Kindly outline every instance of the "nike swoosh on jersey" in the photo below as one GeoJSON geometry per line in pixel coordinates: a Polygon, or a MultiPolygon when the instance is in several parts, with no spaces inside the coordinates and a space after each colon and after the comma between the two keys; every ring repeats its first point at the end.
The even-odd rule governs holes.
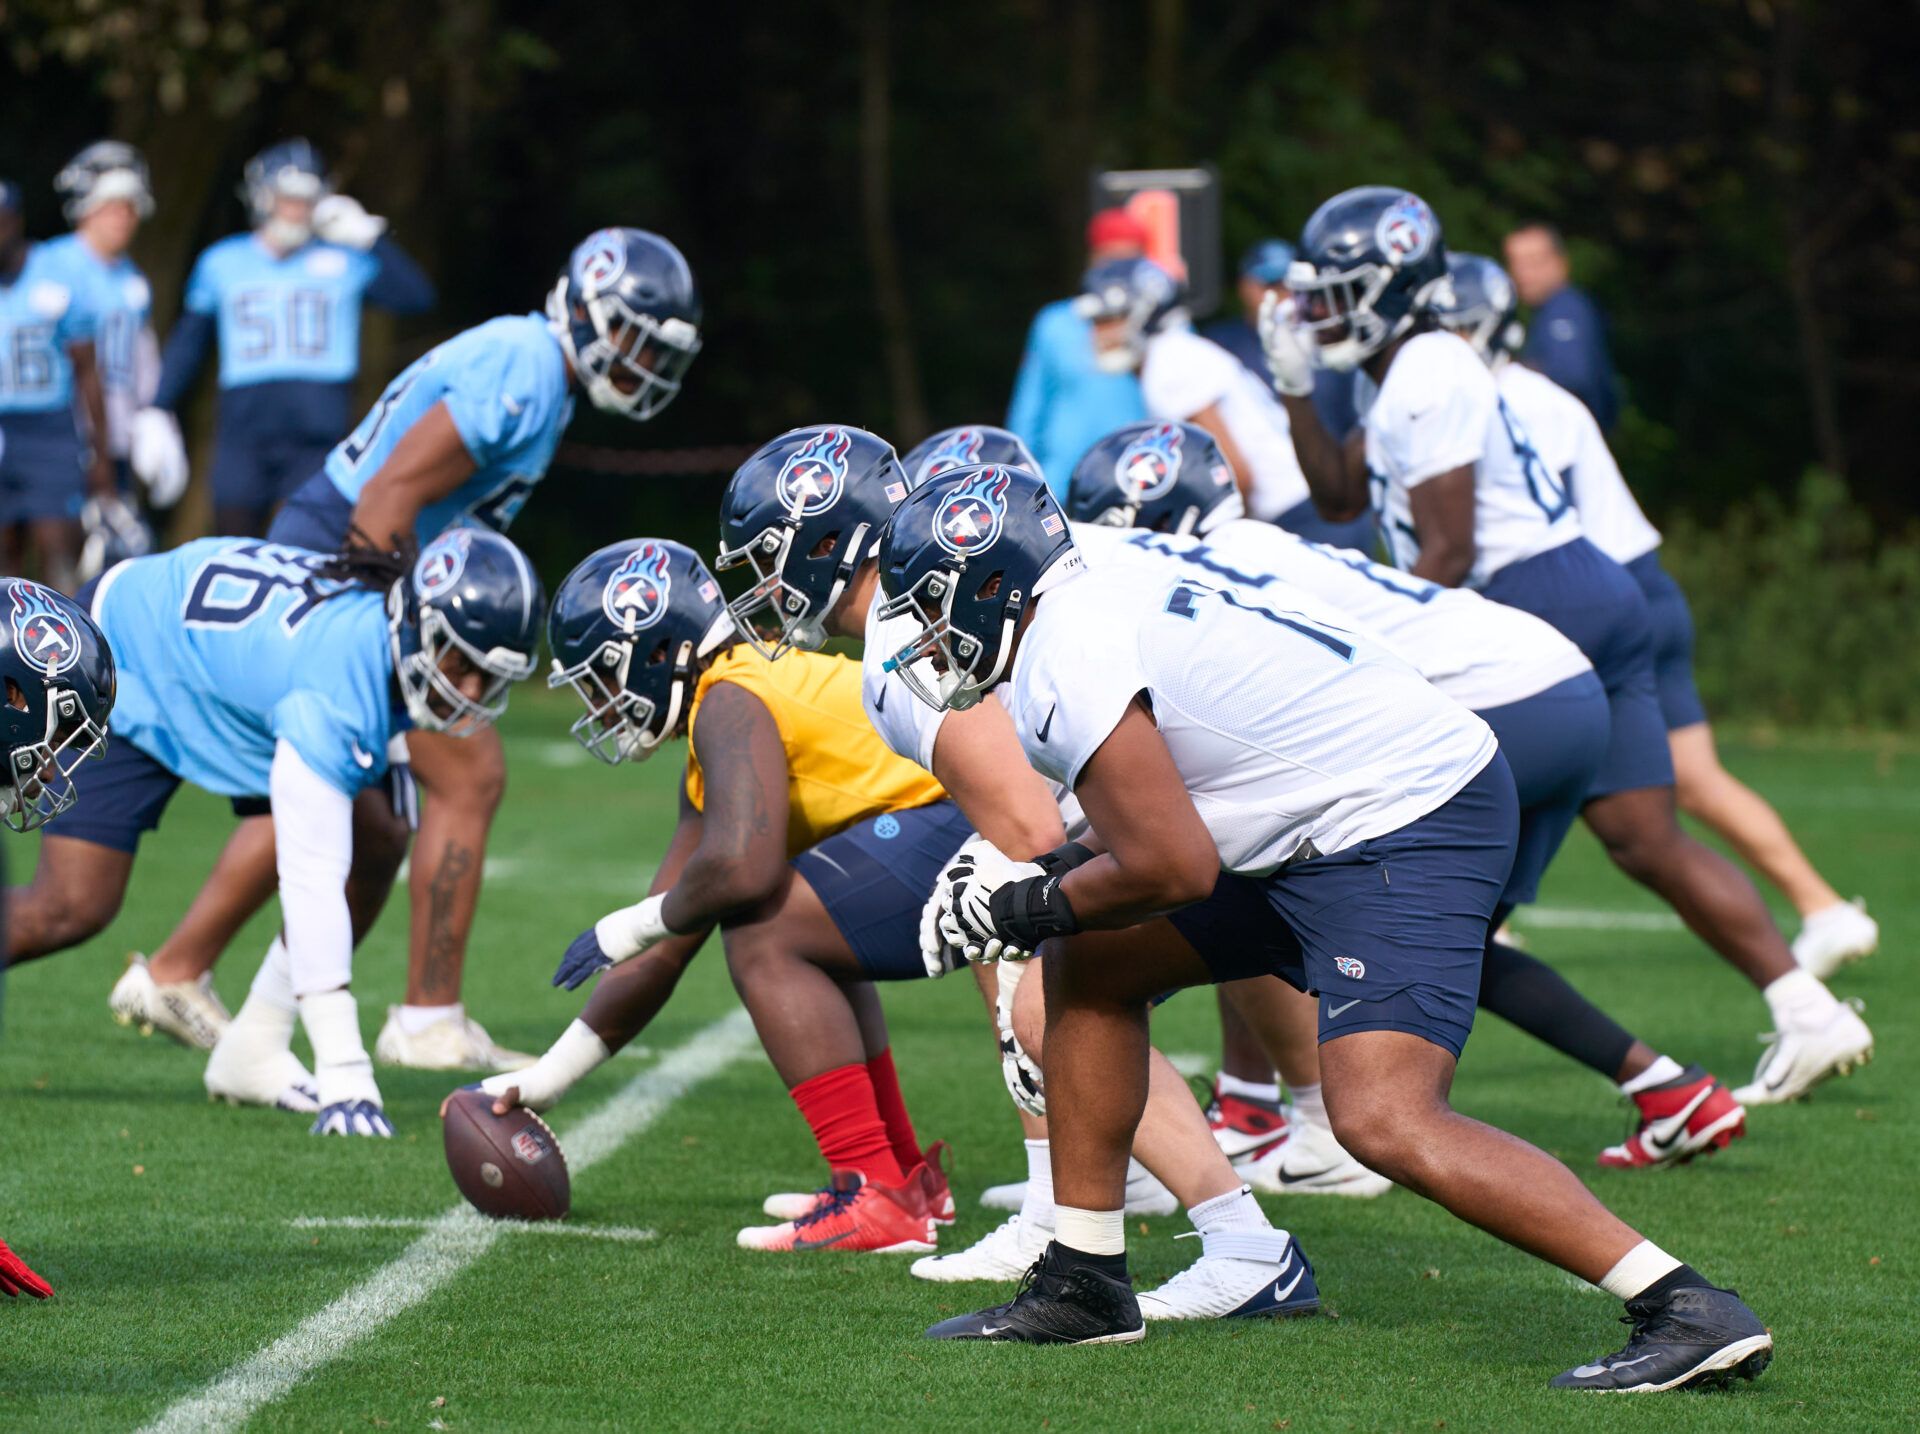
{"type": "Polygon", "coordinates": [[[1036,736],[1041,743],[1047,742],[1055,715],[1057,711],[1057,701],[1050,709],[1046,719],[1036,731],[1036,736]]]}
{"type": "Polygon", "coordinates": [[[374,764],[374,759],[372,755],[362,750],[356,741],[351,746],[351,753],[357,764],[364,770],[370,770],[374,764]]]}
{"type": "Polygon", "coordinates": [[[888,688],[883,685],[879,694],[875,702],[875,711],[883,713],[888,693],[888,688]]]}

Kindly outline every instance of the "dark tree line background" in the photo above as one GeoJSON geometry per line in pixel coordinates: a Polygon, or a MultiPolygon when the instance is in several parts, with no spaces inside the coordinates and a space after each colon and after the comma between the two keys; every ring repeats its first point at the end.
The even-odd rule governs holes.
{"type": "MultiPolygon", "coordinates": [[[[1228,249],[1270,232],[1293,235],[1318,200],[1355,182],[1407,183],[1433,202],[1455,246],[1493,251],[1511,221],[1548,217],[1571,237],[1578,276],[1609,311],[1630,405],[1616,447],[1654,513],[1703,519],[1758,492],[1790,490],[1809,466],[1830,468],[1884,524],[1920,513],[1910,473],[1920,376],[1920,10],[1894,0],[1619,0],[1606,6],[1454,0],[1182,0],[680,5],[333,0],[0,0],[0,171],[27,183],[35,233],[60,227],[48,181],[65,155],[104,133],[140,142],[152,159],[161,207],[137,248],[168,320],[195,251],[242,220],[234,188],[241,162],[267,140],[301,131],[323,146],[347,189],[384,215],[442,285],[439,312],[402,330],[371,325],[366,378],[370,391],[415,351],[486,315],[535,307],[568,247],[595,225],[626,222],[665,231],[689,253],[708,299],[707,346],[679,403],[645,430],[585,414],[577,441],[645,451],[750,444],[794,423],[833,419],[871,426],[905,447],[935,425],[1001,416],[1031,311],[1075,283],[1090,167],[1214,161],[1224,175],[1228,249]]],[[[549,486],[526,519],[538,547],[562,560],[614,523],[706,534],[717,475],[625,480],[578,471],[549,486]]]]}

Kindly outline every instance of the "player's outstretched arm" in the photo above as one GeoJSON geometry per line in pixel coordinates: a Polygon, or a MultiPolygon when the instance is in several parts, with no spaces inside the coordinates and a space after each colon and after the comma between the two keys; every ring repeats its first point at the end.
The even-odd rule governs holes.
{"type": "Polygon", "coordinates": [[[1421,552],[1411,571],[1414,575],[1448,587],[1458,587],[1471,573],[1476,555],[1475,526],[1475,467],[1470,463],[1417,484],[1409,490],[1410,511],[1421,552]]]}
{"type": "Polygon", "coordinates": [[[944,714],[931,753],[932,772],[979,834],[1004,853],[1028,860],[1060,845],[1066,839],[1058,807],[1044,781],[1030,767],[1011,722],[998,701],[991,697],[973,707],[944,714]]]}
{"type": "Polygon", "coordinates": [[[362,490],[352,514],[353,526],[382,548],[397,549],[414,530],[422,510],[454,492],[473,474],[476,465],[445,402],[437,403],[409,428],[362,490]]]}

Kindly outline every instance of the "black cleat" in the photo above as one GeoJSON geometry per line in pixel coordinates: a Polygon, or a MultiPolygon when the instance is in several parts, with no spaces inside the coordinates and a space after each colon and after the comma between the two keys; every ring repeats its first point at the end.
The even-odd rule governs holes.
{"type": "Polygon", "coordinates": [[[1050,1244],[1024,1276],[1012,1302],[938,1322],[926,1331],[927,1338],[992,1340],[1042,1344],[1084,1344],[1136,1342],[1147,1332],[1129,1280],[1072,1260],[1057,1242],[1050,1244]]]}
{"type": "Polygon", "coordinates": [[[1603,1392],[1645,1393],[1701,1387],[1726,1388],[1737,1378],[1753,1380],[1769,1365],[1773,1349],[1772,1335],[1734,1291],[1702,1286],[1678,1288],[1659,1300],[1628,1300],[1622,1322],[1634,1327],[1625,1349],[1565,1372],[1550,1381],[1551,1387],[1603,1392]]]}

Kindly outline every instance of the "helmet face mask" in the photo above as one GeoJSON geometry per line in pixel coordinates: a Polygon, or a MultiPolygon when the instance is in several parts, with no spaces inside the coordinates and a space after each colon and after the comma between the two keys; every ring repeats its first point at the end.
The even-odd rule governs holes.
{"type": "Polygon", "coordinates": [[[1331,273],[1315,271],[1290,278],[1289,285],[1295,300],[1295,323],[1314,341],[1311,350],[1320,366],[1335,371],[1351,371],[1395,337],[1393,327],[1373,308],[1394,275],[1391,268],[1370,263],[1331,273]]]}
{"type": "MultiPolygon", "coordinates": [[[[752,541],[738,547],[722,549],[716,558],[715,571],[726,572],[745,563],[753,574],[753,585],[727,605],[744,640],[769,661],[776,660],[788,650],[819,651],[828,639],[825,620],[839,600],[859,561],[841,557],[829,591],[817,605],[807,592],[786,579],[787,563],[800,526],[794,520],[785,520],[763,529],[752,541]]],[[[867,525],[859,524],[844,552],[856,554],[867,544],[867,525]]]]}
{"type": "Polygon", "coordinates": [[[1013,637],[1024,603],[1019,593],[1011,596],[997,644],[958,627],[954,619],[955,598],[968,575],[957,565],[930,570],[909,590],[883,603],[878,616],[884,621],[911,615],[924,625],[913,639],[883,660],[884,670],[898,674],[916,697],[937,710],[965,710],[978,704],[1003,675],[1013,647],[1013,637]]]}
{"type": "Polygon", "coordinates": [[[271,145],[252,158],[244,168],[240,195],[247,205],[256,231],[273,247],[288,252],[304,246],[312,236],[312,214],[314,206],[332,192],[321,155],[306,139],[292,139],[271,145]],[[292,201],[296,213],[281,213],[282,201],[292,201]]]}
{"type": "Polygon", "coordinates": [[[456,528],[440,535],[421,552],[410,575],[394,583],[388,594],[387,608],[395,678],[408,714],[418,729],[469,737],[504,714],[513,684],[530,676],[535,669],[539,622],[545,607],[544,593],[526,558],[506,538],[487,530],[456,528]],[[474,674],[482,676],[476,694],[467,690],[474,674]]]}
{"type": "Polygon", "coordinates": [[[1313,342],[1313,352],[1320,367],[1344,372],[1358,367],[1415,326],[1447,285],[1446,251],[1437,219],[1423,200],[1409,191],[1389,186],[1362,186],[1334,196],[1317,209],[1303,230],[1299,254],[1286,279],[1294,301],[1294,321],[1313,342]]]}
{"type": "Polygon", "coordinates": [[[5,678],[0,690],[0,730],[4,730],[6,778],[0,789],[0,816],[13,831],[32,831],[73,806],[78,794],[72,777],[79,763],[106,750],[108,722],[117,693],[117,676],[110,648],[89,614],[76,603],[53,590],[20,578],[4,581],[5,617],[0,619],[0,667],[5,678]]]}
{"type": "Polygon", "coordinates": [[[589,401],[597,408],[641,423],[654,418],[674,400],[700,347],[700,302],[689,266],[676,247],[659,236],[631,228],[598,229],[575,248],[546,301],[547,319],[589,401]]]}
{"type": "MultiPolygon", "coordinates": [[[[104,752],[107,742],[107,730],[88,713],[79,695],[68,687],[48,686],[45,736],[39,741],[15,746],[8,756],[8,784],[0,796],[7,828],[22,833],[37,829],[74,805],[78,798],[72,774],[81,762],[104,752]]],[[[7,684],[9,705],[25,708],[24,696],[10,678],[7,684]]]]}
{"type": "Polygon", "coordinates": [[[1179,281],[1150,259],[1138,258],[1109,261],[1090,270],[1083,279],[1083,292],[1075,302],[1075,312],[1093,326],[1095,364],[1103,372],[1133,372],[1143,364],[1148,338],[1179,310],[1182,297],[1179,281]]]}
{"type": "Polygon", "coordinates": [[[1511,281],[1500,264],[1484,256],[1457,252],[1449,254],[1449,280],[1446,290],[1436,298],[1435,313],[1441,327],[1466,339],[1489,366],[1519,349],[1526,334],[1517,317],[1517,296],[1511,281]]]}
{"type": "MultiPolygon", "coordinates": [[[[614,638],[605,642],[591,656],[567,668],[556,657],[547,683],[550,689],[570,686],[587,710],[570,725],[570,734],[587,752],[611,766],[630,759],[642,762],[675,733],[684,704],[685,678],[691,674],[692,645],[684,642],[675,662],[688,671],[676,674],[662,721],[659,703],[627,687],[635,647],[633,640],[614,638]]],[[[668,655],[657,650],[654,660],[665,661],[668,655]]]]}

